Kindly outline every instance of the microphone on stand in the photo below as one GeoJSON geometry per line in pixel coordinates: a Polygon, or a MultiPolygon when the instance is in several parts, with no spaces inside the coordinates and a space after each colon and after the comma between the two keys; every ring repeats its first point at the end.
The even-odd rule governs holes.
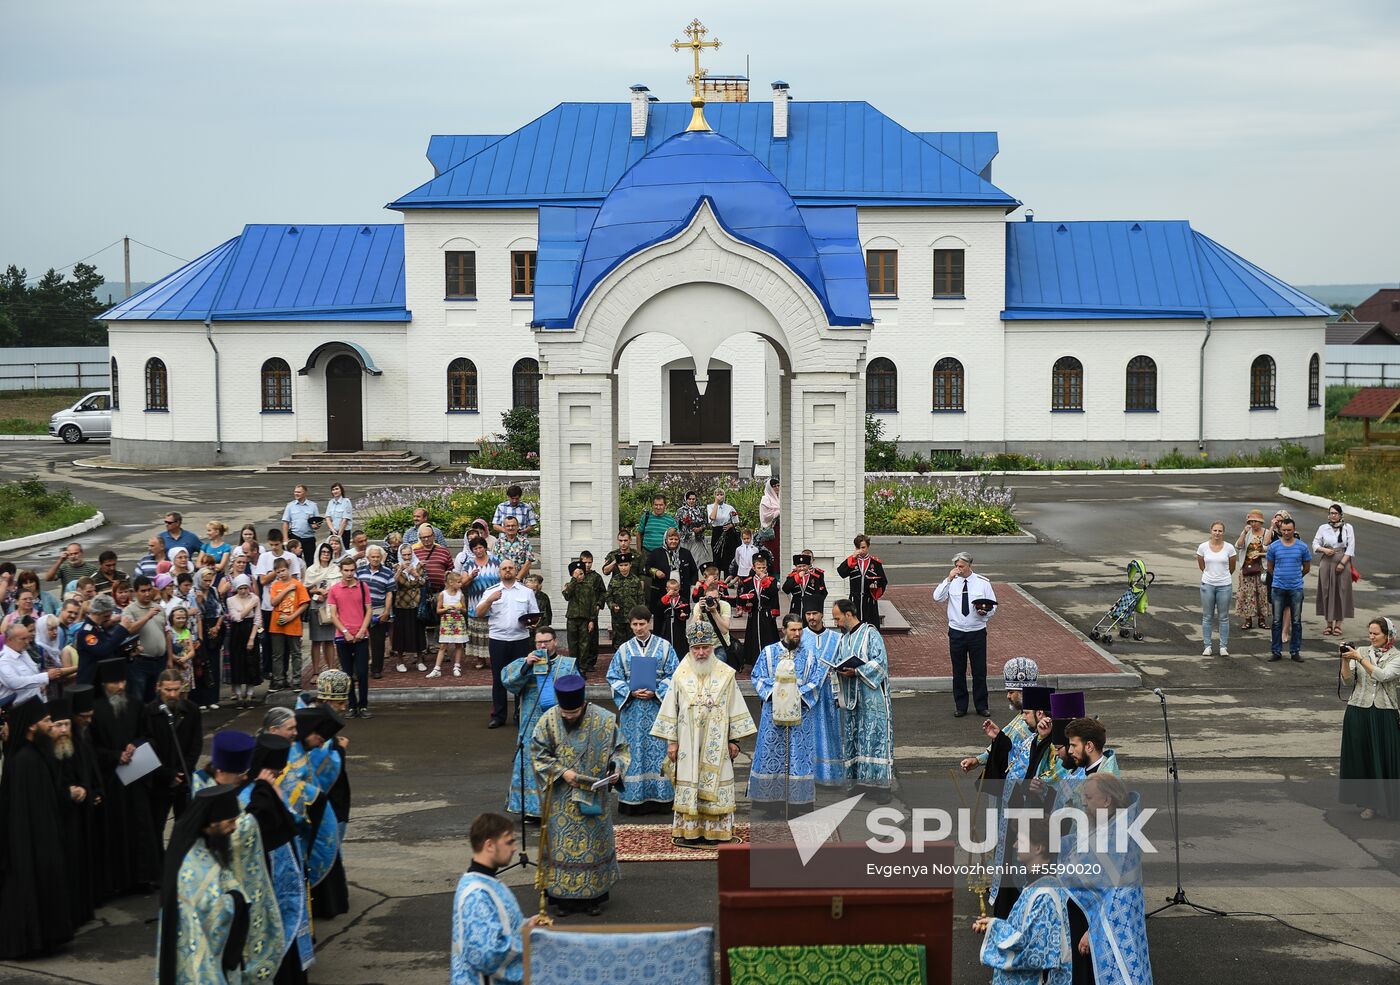
{"type": "Polygon", "coordinates": [[[1154,688],[1152,692],[1155,695],[1163,702],[1165,702],[1166,698],[1165,694],[1161,688],[1154,688]]]}

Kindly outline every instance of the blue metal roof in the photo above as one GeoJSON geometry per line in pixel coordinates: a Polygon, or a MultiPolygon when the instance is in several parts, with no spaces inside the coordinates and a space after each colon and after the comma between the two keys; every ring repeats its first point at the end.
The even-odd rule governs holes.
{"type": "MultiPolygon", "coordinates": [[[[705,114],[712,128],[754,155],[784,186],[798,205],[880,204],[1016,206],[1016,200],[935,146],[864,102],[793,102],[789,108],[789,138],[772,139],[772,103],[709,103],[705,114]]],[[[480,151],[390,204],[390,208],[529,207],[550,204],[598,205],[628,168],[687,126],[693,111],[688,103],[650,103],[647,137],[631,138],[630,104],[598,103],[565,103],[480,151]]]]}
{"type": "Polygon", "coordinates": [[[999,151],[998,133],[994,132],[918,132],[918,136],[967,168],[990,181],[990,164],[999,151]]]}
{"type": "Polygon", "coordinates": [[[239,235],[99,316],[109,320],[230,320],[407,321],[402,224],[304,225],[247,225],[239,235]]]}
{"type": "Polygon", "coordinates": [[[702,201],[707,201],[728,232],[782,260],[808,284],[820,298],[832,325],[869,324],[871,316],[863,264],[856,279],[850,259],[861,257],[854,207],[812,210],[833,213],[815,218],[823,242],[820,248],[808,228],[807,218],[771,171],[735,142],[715,132],[692,132],[671,137],[622,175],[599,209],[541,208],[534,325],[567,328],[596,284],[628,256],[672,236],[689,224],[702,201]]]}
{"type": "Polygon", "coordinates": [[[1007,223],[1005,320],[1058,319],[1293,317],[1330,315],[1330,309],[1193,230],[1187,221],[1106,221],[1052,222],[1040,221],[1007,223]]]}
{"type": "Polygon", "coordinates": [[[426,155],[434,167],[436,174],[441,174],[501,139],[503,135],[431,135],[426,155]]]}

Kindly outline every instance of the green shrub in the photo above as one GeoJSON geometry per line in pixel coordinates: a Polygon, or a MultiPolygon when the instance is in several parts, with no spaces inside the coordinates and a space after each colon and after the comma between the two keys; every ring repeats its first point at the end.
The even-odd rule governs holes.
{"type": "Polygon", "coordinates": [[[0,484],[0,539],[10,539],[58,529],[78,523],[93,516],[96,511],[91,505],[75,501],[70,490],[63,488],[50,489],[37,478],[27,478],[0,484]]]}

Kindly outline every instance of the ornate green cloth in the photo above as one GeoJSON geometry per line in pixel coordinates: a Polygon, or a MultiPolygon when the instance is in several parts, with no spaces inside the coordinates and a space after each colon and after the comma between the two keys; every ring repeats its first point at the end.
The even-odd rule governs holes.
{"type": "Polygon", "coordinates": [[[922,985],[926,982],[924,945],[899,944],[895,945],[847,945],[735,947],[728,950],[731,985],[834,985],[857,982],[867,985],[922,985]]]}

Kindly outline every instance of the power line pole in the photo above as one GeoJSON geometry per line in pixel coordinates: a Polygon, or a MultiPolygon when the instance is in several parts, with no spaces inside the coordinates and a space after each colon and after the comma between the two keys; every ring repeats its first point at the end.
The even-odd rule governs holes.
{"type": "Polygon", "coordinates": [[[123,236],[123,242],[124,264],[124,299],[131,296],[130,240],[129,236],[123,236]]]}

